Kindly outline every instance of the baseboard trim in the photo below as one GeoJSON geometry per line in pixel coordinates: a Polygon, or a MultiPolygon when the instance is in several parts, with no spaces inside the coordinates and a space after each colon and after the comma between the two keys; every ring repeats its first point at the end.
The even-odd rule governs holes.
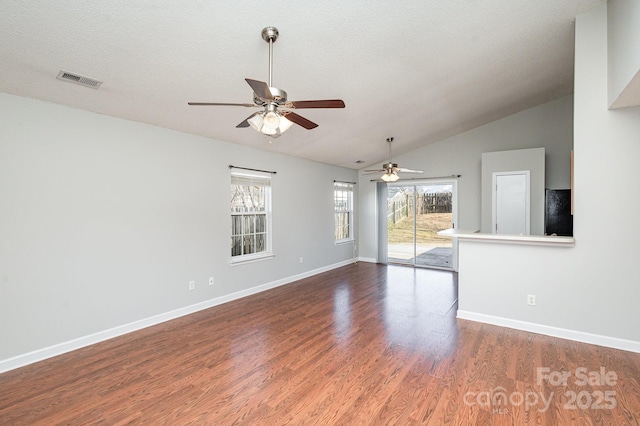
{"type": "Polygon", "coordinates": [[[254,287],[229,294],[143,319],[78,338],[0,361],[0,373],[8,371],[50,358],[126,334],[200,311],[235,300],[265,291],[325,272],[354,263],[357,259],[350,259],[345,261],[323,267],[254,287]]]}
{"type": "Polygon", "coordinates": [[[555,337],[617,349],[633,352],[640,353],[640,342],[611,337],[555,327],[500,317],[460,310],[457,310],[457,318],[490,324],[555,337]]]}
{"type": "Polygon", "coordinates": [[[377,259],[373,258],[362,257],[358,257],[357,260],[363,262],[373,263],[377,263],[377,259]]]}

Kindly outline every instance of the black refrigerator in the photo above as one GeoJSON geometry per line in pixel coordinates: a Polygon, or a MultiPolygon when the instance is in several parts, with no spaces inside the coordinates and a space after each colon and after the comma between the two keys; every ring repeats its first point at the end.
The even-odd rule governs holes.
{"type": "Polygon", "coordinates": [[[573,217],[571,213],[571,189],[546,189],[545,196],[545,235],[569,236],[573,236],[573,217]]]}

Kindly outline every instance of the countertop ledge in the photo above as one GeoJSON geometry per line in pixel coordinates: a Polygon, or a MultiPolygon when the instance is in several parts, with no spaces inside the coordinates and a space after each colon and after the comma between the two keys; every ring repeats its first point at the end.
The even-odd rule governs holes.
{"type": "Polygon", "coordinates": [[[490,234],[484,233],[480,233],[476,230],[459,230],[453,228],[437,232],[437,235],[445,237],[457,238],[459,240],[463,240],[498,243],[512,244],[539,245],[570,247],[576,246],[574,237],[560,236],[524,235],[490,234]]]}

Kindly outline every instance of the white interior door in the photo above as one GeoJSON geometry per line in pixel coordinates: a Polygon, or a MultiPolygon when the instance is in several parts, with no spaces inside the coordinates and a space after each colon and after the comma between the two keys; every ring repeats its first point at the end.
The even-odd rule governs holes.
{"type": "Polygon", "coordinates": [[[492,229],[494,233],[501,234],[530,235],[530,196],[529,171],[520,171],[518,172],[497,172],[493,174],[493,206],[492,229]]]}

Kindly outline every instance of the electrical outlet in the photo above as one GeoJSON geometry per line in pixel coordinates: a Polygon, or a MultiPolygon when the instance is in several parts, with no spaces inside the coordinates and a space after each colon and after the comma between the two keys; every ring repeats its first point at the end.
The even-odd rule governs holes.
{"type": "Polygon", "coordinates": [[[210,277],[209,278],[209,284],[210,286],[214,285],[214,277],[212,276],[210,277]]]}
{"type": "Polygon", "coordinates": [[[301,263],[302,265],[303,261],[303,257],[300,257],[299,259],[299,263],[301,263]]]}
{"type": "Polygon", "coordinates": [[[536,296],[534,295],[527,295],[527,304],[530,306],[535,306],[536,304],[536,296]]]}
{"type": "Polygon", "coordinates": [[[195,281],[189,281],[189,284],[188,289],[191,291],[195,289],[195,281]]]}

